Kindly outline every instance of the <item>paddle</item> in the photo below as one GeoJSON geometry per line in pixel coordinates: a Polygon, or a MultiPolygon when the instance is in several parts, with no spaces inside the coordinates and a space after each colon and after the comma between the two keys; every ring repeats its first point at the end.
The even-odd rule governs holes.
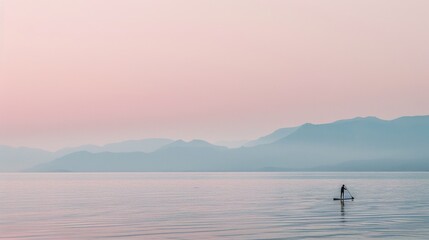
{"type": "Polygon", "coordinates": [[[351,198],[351,199],[355,199],[354,198],[348,189],[346,188],[345,190],[350,194],[351,198]]]}

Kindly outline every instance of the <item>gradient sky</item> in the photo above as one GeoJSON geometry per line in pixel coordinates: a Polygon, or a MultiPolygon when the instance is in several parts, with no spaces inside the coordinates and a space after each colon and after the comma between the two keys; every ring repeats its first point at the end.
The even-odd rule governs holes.
{"type": "Polygon", "coordinates": [[[373,115],[389,119],[404,115],[429,115],[429,0],[332,0],[328,1],[286,0],[183,0],[2,0],[0,4],[0,61],[0,144],[15,146],[30,146],[54,149],[64,146],[91,143],[99,144],[126,139],[137,139],[151,137],[200,138],[212,141],[254,138],[281,127],[293,126],[307,122],[320,123],[343,118],[373,115]]]}

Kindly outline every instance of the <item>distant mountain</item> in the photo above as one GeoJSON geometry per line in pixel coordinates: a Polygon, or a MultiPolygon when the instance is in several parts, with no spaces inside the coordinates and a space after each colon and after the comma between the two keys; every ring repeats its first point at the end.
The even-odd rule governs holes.
{"type": "Polygon", "coordinates": [[[170,149],[174,148],[183,149],[210,149],[223,150],[227,150],[227,147],[215,145],[212,144],[203,140],[193,140],[188,142],[181,140],[177,140],[160,148],[160,150],[170,149]]]}
{"type": "Polygon", "coordinates": [[[238,148],[243,146],[250,141],[246,140],[238,140],[236,141],[218,141],[213,143],[213,144],[221,146],[224,146],[230,148],[238,148]]]}
{"type": "Polygon", "coordinates": [[[76,147],[70,148],[65,148],[58,151],[55,154],[56,158],[61,157],[71,153],[84,151],[92,153],[109,152],[145,152],[147,153],[155,151],[164,146],[174,142],[174,140],[161,138],[152,138],[148,139],[136,140],[131,140],[114,143],[107,144],[103,146],[91,145],[84,145],[76,147]]]}
{"type": "Polygon", "coordinates": [[[22,147],[18,148],[0,145],[0,172],[14,172],[27,170],[33,167],[73,153],[80,152],[98,153],[107,152],[119,152],[123,153],[132,152],[145,152],[147,153],[155,151],[175,141],[174,140],[158,138],[152,138],[154,139],[132,140],[115,143],[107,144],[103,146],[91,145],[84,145],[77,147],[62,149],[56,152],[51,152],[39,149],[22,147]]]}
{"type": "Polygon", "coordinates": [[[299,128],[300,127],[293,127],[291,128],[282,128],[277,130],[270,134],[259,138],[255,140],[250,141],[244,144],[243,146],[248,147],[253,147],[258,145],[269,144],[279,140],[288,136],[299,128]]]}
{"type": "Polygon", "coordinates": [[[0,146],[0,172],[10,172],[21,171],[27,169],[32,166],[48,162],[54,159],[53,153],[46,151],[38,149],[28,148],[22,147],[18,148],[5,146],[0,146]]]}
{"type": "Polygon", "coordinates": [[[95,172],[100,172],[107,171],[111,172],[124,171],[130,172],[141,171],[210,171],[216,168],[215,160],[221,158],[223,152],[227,151],[229,148],[213,145],[201,140],[196,140],[189,142],[179,140],[163,147],[157,151],[152,153],[135,152],[127,153],[117,153],[105,152],[101,153],[79,152],[70,154],[51,162],[43,164],[31,169],[33,171],[72,171],[95,172]]]}
{"type": "Polygon", "coordinates": [[[429,116],[404,117],[389,121],[383,120],[373,117],[348,119],[326,124],[305,124],[293,130],[282,132],[287,135],[273,142],[254,146],[233,149],[217,146],[201,140],[186,142],[179,140],[166,145],[151,153],[74,153],[34,168],[39,171],[286,171],[301,170],[314,171],[318,170],[329,171],[368,171],[429,170],[429,116]]]}
{"type": "Polygon", "coordinates": [[[348,150],[372,152],[378,152],[387,151],[396,154],[406,151],[406,154],[415,154],[416,150],[423,151],[428,148],[429,138],[429,116],[421,117],[404,117],[389,121],[379,119],[374,117],[360,118],[338,121],[333,123],[316,125],[310,124],[305,124],[296,131],[287,137],[276,142],[276,144],[309,146],[327,147],[335,149],[338,151],[343,150],[348,150]]]}
{"type": "Polygon", "coordinates": [[[103,150],[105,151],[112,152],[143,152],[147,153],[155,151],[165,146],[174,142],[174,140],[162,138],[149,138],[151,139],[135,140],[131,140],[115,143],[107,144],[103,146],[103,150]]]}
{"type": "Polygon", "coordinates": [[[272,159],[283,159],[282,163],[287,162],[287,166],[291,168],[312,168],[316,166],[330,165],[337,164],[349,161],[377,161],[383,159],[396,159],[405,162],[409,159],[428,159],[427,165],[429,162],[429,116],[422,116],[418,117],[406,117],[400,118],[390,121],[382,120],[374,117],[358,118],[338,121],[333,123],[316,125],[312,124],[305,124],[288,136],[277,141],[271,144],[259,147],[257,152],[272,152],[272,159]]]}
{"type": "Polygon", "coordinates": [[[91,145],[87,144],[89,145],[83,145],[76,147],[70,147],[64,148],[59,150],[54,153],[56,158],[58,158],[72,153],[77,152],[85,151],[95,153],[102,152],[104,151],[103,147],[95,145],[91,145]]]}

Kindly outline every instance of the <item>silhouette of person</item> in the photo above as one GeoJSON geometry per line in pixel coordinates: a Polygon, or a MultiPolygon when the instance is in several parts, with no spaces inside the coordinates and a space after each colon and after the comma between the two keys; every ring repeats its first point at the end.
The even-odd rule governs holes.
{"type": "Polygon", "coordinates": [[[347,190],[346,186],[343,184],[341,188],[341,192],[340,197],[342,199],[344,199],[344,191],[347,190]]]}

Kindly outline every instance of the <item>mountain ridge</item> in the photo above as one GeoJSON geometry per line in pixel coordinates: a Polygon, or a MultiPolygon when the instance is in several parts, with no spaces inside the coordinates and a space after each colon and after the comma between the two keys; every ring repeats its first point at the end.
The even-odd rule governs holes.
{"type": "MultiPolygon", "coordinates": [[[[274,142],[254,146],[231,149],[214,145],[202,140],[196,140],[188,142],[181,140],[176,141],[150,153],[129,155],[118,153],[106,153],[102,155],[85,155],[84,160],[74,157],[66,156],[60,161],[65,161],[71,166],[76,161],[82,162],[83,166],[73,169],[68,169],[59,165],[57,160],[52,161],[57,169],[63,169],[73,171],[202,171],[259,171],[263,169],[322,169],[326,170],[345,169],[367,169],[371,162],[382,162],[387,165],[389,158],[397,168],[401,166],[405,169],[418,169],[411,167],[411,159],[421,159],[412,166],[417,166],[421,169],[429,169],[429,116],[420,116],[416,118],[409,117],[386,120],[370,117],[347,119],[324,124],[305,124],[274,142]],[[85,168],[84,164],[93,161],[91,167],[85,168]],[[105,169],[109,163],[112,167],[105,169]]],[[[384,169],[388,170],[393,168],[386,165],[384,169]]],[[[383,170],[382,164],[376,169],[383,170]]],[[[49,167],[49,163],[44,165],[49,167]]]]}

